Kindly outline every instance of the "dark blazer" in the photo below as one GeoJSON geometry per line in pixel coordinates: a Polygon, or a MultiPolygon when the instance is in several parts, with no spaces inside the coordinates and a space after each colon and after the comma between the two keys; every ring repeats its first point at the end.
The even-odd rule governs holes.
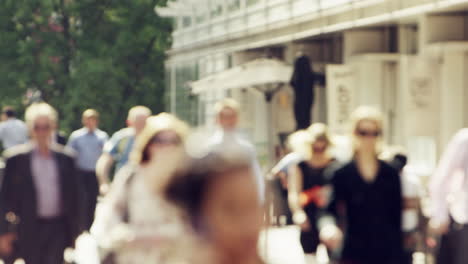
{"type": "Polygon", "coordinates": [[[377,263],[381,264],[392,263],[401,263],[399,258],[403,252],[403,237],[401,225],[402,211],[402,200],[400,178],[398,172],[392,167],[383,161],[379,161],[379,168],[377,176],[373,183],[366,183],[361,176],[355,161],[351,161],[335,172],[332,182],[334,190],[334,196],[330,208],[336,216],[340,215],[337,211],[337,202],[343,204],[345,211],[345,221],[346,223],[342,259],[355,263],[377,263]]]}
{"type": "MultiPolygon", "coordinates": [[[[12,226],[19,237],[17,243],[19,256],[26,254],[30,248],[35,247],[35,238],[37,234],[38,224],[36,192],[31,169],[31,154],[34,147],[30,144],[27,144],[9,149],[5,153],[6,162],[3,182],[0,191],[0,234],[11,232],[12,226]],[[12,225],[6,219],[7,213],[13,213],[18,216],[20,221],[18,225],[12,225]]],[[[82,202],[83,198],[82,184],[79,180],[75,167],[75,162],[72,153],[68,151],[62,146],[54,144],[51,150],[57,162],[60,180],[64,219],[68,229],[67,247],[74,246],[74,242],[77,237],[83,230],[83,206],[82,202]]]]}

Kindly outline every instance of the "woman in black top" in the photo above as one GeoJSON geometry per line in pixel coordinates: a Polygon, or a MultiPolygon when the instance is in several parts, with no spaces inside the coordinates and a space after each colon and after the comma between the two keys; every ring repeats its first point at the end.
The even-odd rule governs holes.
{"type": "Polygon", "coordinates": [[[289,194],[288,198],[290,207],[293,212],[293,221],[301,227],[300,241],[307,259],[309,258],[314,259],[317,248],[320,242],[317,221],[319,217],[328,203],[331,190],[329,172],[334,161],[327,150],[330,144],[330,140],[327,131],[327,127],[323,124],[317,123],[312,125],[307,129],[311,139],[306,143],[310,148],[310,157],[292,168],[292,171],[288,186],[289,194]]]}
{"type": "MultiPolygon", "coordinates": [[[[401,225],[402,203],[400,180],[398,173],[393,167],[377,159],[378,144],[382,133],[382,121],[380,113],[375,108],[363,107],[355,111],[353,115],[353,130],[354,156],[353,160],[335,172],[332,182],[334,191],[334,197],[330,206],[332,213],[336,214],[336,204],[342,204],[345,210],[345,222],[346,224],[341,259],[340,263],[359,264],[396,264],[400,263],[403,250],[401,225]]],[[[330,225],[321,230],[321,237],[327,245],[336,247],[341,231],[335,226],[330,225]]]]}

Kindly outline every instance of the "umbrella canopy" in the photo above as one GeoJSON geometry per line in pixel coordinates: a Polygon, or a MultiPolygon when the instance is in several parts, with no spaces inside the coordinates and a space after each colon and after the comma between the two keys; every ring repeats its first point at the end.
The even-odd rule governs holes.
{"type": "Polygon", "coordinates": [[[288,65],[282,61],[275,59],[270,59],[262,58],[240,65],[219,73],[207,77],[189,84],[191,87],[193,93],[198,94],[211,89],[225,89],[223,90],[260,86],[270,84],[274,84],[289,83],[293,69],[290,65],[288,65]]]}

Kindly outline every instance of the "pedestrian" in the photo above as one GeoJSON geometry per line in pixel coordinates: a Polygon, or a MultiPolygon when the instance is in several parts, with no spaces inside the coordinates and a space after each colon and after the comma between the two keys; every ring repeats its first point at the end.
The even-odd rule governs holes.
{"type": "Polygon", "coordinates": [[[243,146],[239,146],[240,150],[234,154],[230,152],[211,151],[201,157],[193,158],[183,170],[178,171],[169,183],[166,192],[168,199],[180,207],[185,214],[191,228],[199,238],[211,248],[213,263],[234,264],[259,264],[264,262],[259,257],[257,244],[262,224],[263,211],[259,199],[251,165],[251,159],[246,155],[242,155],[243,146]]]}
{"type": "Polygon", "coordinates": [[[398,171],[400,176],[402,187],[403,208],[402,215],[402,228],[404,240],[404,255],[400,264],[409,264],[413,263],[413,256],[417,251],[423,242],[422,235],[421,216],[422,214],[421,209],[422,185],[420,181],[420,176],[417,169],[410,165],[407,165],[407,155],[402,147],[395,146],[391,146],[380,154],[380,158],[386,161],[398,171]]]}
{"type": "Polygon", "coordinates": [[[76,159],[77,167],[79,171],[80,177],[84,184],[84,189],[86,193],[87,213],[87,219],[85,228],[89,229],[94,219],[94,214],[96,206],[97,198],[99,191],[98,181],[95,173],[96,167],[96,163],[102,153],[103,147],[108,138],[108,134],[98,128],[99,120],[99,113],[93,109],[86,109],[82,115],[82,121],[83,127],[73,132],[72,133],[68,141],[68,147],[72,148],[76,153],[76,159]]]}
{"type": "Polygon", "coordinates": [[[270,174],[273,177],[279,177],[285,189],[287,189],[287,184],[289,176],[290,168],[297,164],[305,159],[309,150],[306,150],[305,147],[306,146],[305,142],[307,142],[310,137],[309,131],[304,129],[295,132],[288,136],[287,141],[288,148],[292,151],[287,154],[271,169],[270,174]]]}
{"type": "MultiPolygon", "coordinates": [[[[340,263],[367,264],[381,263],[386,264],[400,264],[403,251],[402,241],[403,237],[401,228],[402,208],[402,199],[400,179],[397,170],[386,163],[378,159],[379,146],[381,142],[383,127],[382,116],[378,110],[370,107],[360,107],[352,114],[352,134],[354,155],[353,159],[335,172],[332,181],[334,195],[329,210],[333,215],[344,217],[346,225],[340,263]],[[339,203],[344,207],[344,215],[339,213],[338,208],[339,203]]],[[[341,231],[336,225],[330,223],[322,226],[320,233],[321,238],[328,247],[338,248],[338,241],[342,238],[341,231]]]]}
{"type": "Polygon", "coordinates": [[[432,210],[429,224],[432,234],[441,235],[439,251],[436,257],[436,264],[457,264],[466,263],[468,258],[468,252],[466,248],[468,245],[468,184],[467,176],[468,170],[468,129],[464,128],[457,132],[449,142],[430,181],[430,193],[432,210]]]}
{"type": "Polygon", "coordinates": [[[51,106],[45,103],[39,103],[29,106],[26,111],[25,119],[32,136],[32,142],[6,150],[6,164],[3,183],[0,192],[1,215],[0,219],[0,251],[3,256],[7,256],[6,263],[13,263],[15,258],[22,258],[27,264],[40,264],[63,263],[64,257],[64,250],[68,247],[73,247],[75,240],[83,229],[83,212],[81,202],[84,197],[72,154],[61,146],[52,142],[51,135],[54,126],[57,121],[57,113],[51,106]]]}
{"type": "Polygon", "coordinates": [[[300,52],[296,58],[294,64],[294,71],[290,80],[290,84],[293,89],[295,93],[294,106],[294,115],[296,122],[296,130],[305,129],[310,126],[315,94],[314,90],[315,75],[312,69],[312,65],[310,60],[308,56],[300,52]]]}
{"type": "Polygon", "coordinates": [[[306,259],[306,263],[316,263],[315,257],[318,245],[320,244],[318,221],[320,216],[325,213],[325,207],[328,205],[331,191],[331,175],[333,171],[339,165],[330,154],[329,149],[331,141],[326,124],[314,123],[308,129],[309,139],[303,143],[309,147],[307,158],[296,165],[291,167],[288,187],[289,193],[288,198],[290,207],[293,213],[293,219],[295,224],[299,225],[301,229],[300,240],[306,259]]]}
{"type": "Polygon", "coordinates": [[[13,108],[9,106],[5,106],[2,111],[2,121],[0,124],[0,140],[2,141],[3,149],[5,150],[14,146],[26,143],[28,140],[28,130],[26,124],[21,120],[17,118],[16,112],[13,108]]]}
{"type": "Polygon", "coordinates": [[[268,209],[272,208],[274,212],[270,213],[275,217],[273,222],[280,225],[285,224],[293,224],[291,211],[288,204],[288,181],[290,172],[292,167],[303,161],[307,151],[304,150],[305,143],[310,136],[308,130],[298,130],[287,137],[287,145],[291,151],[291,152],[287,154],[273,167],[268,175],[268,186],[271,188],[267,192],[269,200],[273,205],[272,207],[268,207],[268,209]]]}
{"type": "Polygon", "coordinates": [[[104,146],[103,152],[96,165],[96,174],[98,178],[100,186],[100,193],[106,193],[111,179],[111,171],[113,164],[115,167],[114,172],[118,172],[118,170],[126,164],[129,159],[130,152],[132,151],[136,136],[143,130],[146,120],[151,114],[151,110],[144,106],[134,106],[129,110],[127,120],[127,127],[115,132],[110,139],[104,146]]]}
{"type": "Polygon", "coordinates": [[[256,156],[256,152],[254,146],[240,135],[238,128],[239,111],[240,107],[238,102],[230,98],[226,98],[216,103],[214,109],[217,123],[219,128],[209,141],[209,148],[215,151],[224,152],[235,151],[240,150],[249,157],[254,173],[255,180],[260,200],[263,203],[265,199],[265,180],[256,156]]]}
{"type": "Polygon", "coordinates": [[[167,183],[176,167],[180,165],[183,158],[184,148],[184,138],[188,131],[188,126],[172,115],[165,113],[147,118],[145,127],[136,138],[135,147],[131,154],[129,163],[120,170],[103,201],[96,213],[96,219],[90,232],[96,239],[100,247],[104,263],[123,264],[179,263],[172,258],[182,257],[189,248],[184,247],[183,237],[190,235],[185,229],[178,210],[169,202],[165,198],[163,194],[167,183]]]}

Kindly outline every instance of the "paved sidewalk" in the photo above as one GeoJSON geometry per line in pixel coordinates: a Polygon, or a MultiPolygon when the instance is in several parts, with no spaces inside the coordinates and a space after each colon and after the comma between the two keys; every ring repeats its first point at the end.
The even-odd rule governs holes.
{"type": "Polygon", "coordinates": [[[305,264],[304,255],[299,240],[299,228],[295,226],[288,226],[284,227],[271,227],[263,231],[260,237],[260,241],[259,246],[261,255],[267,264],[283,264],[287,263],[296,264],[305,264]]]}

